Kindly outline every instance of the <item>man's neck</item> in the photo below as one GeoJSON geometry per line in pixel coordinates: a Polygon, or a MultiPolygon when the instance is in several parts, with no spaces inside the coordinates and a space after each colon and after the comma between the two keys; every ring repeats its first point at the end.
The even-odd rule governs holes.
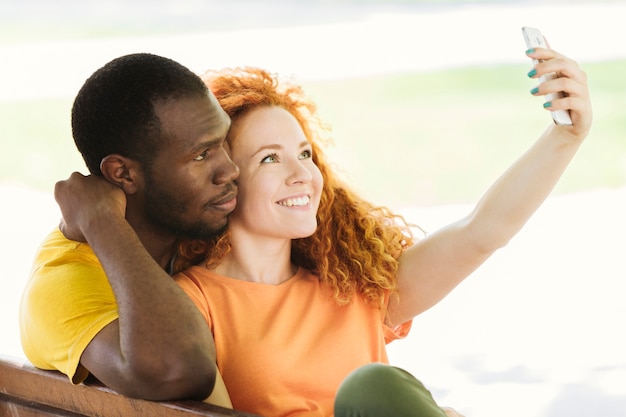
{"type": "Polygon", "coordinates": [[[133,208],[130,200],[127,206],[126,215],[126,219],[135,232],[148,253],[163,269],[169,271],[171,262],[176,250],[175,246],[177,239],[172,234],[166,233],[156,228],[146,220],[145,214],[141,211],[133,208]]]}
{"type": "Polygon", "coordinates": [[[131,224],[138,237],[151,257],[165,270],[170,271],[170,264],[175,254],[176,249],[175,245],[177,241],[175,237],[163,234],[139,225],[135,225],[131,224]]]}

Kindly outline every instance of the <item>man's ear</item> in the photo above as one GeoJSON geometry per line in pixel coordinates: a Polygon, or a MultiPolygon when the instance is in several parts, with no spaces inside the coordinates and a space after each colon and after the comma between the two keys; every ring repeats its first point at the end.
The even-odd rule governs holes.
{"type": "Polygon", "coordinates": [[[136,161],[118,154],[111,154],[103,158],[100,164],[101,171],[104,177],[109,181],[123,189],[126,194],[129,195],[135,194],[141,185],[142,178],[141,175],[140,164],[136,161]]]}

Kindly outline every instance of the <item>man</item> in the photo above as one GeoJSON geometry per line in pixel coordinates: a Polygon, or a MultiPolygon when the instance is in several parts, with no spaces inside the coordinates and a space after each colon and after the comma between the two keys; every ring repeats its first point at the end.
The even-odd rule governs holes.
{"type": "Polygon", "coordinates": [[[56,183],[55,194],[65,220],[46,238],[36,256],[31,277],[25,289],[20,310],[20,326],[23,348],[29,360],[40,368],[61,370],[75,383],[81,382],[91,373],[106,385],[125,395],[154,400],[189,398],[204,399],[212,392],[216,377],[215,352],[211,334],[198,310],[168,274],[178,237],[205,237],[223,228],[235,205],[237,168],[228,156],[224,140],[231,122],[200,78],[185,67],[171,60],[151,54],[134,54],[117,58],[95,72],[85,83],[77,95],[72,110],[73,136],[91,174],[86,177],[74,172],[68,180],[56,183]],[[88,242],[80,243],[69,240],[65,236],[88,242]]]}

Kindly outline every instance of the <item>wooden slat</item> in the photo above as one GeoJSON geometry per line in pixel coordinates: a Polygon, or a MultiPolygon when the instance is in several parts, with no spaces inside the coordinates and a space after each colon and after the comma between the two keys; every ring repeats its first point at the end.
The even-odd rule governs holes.
{"type": "Polygon", "coordinates": [[[56,371],[46,371],[35,368],[27,362],[0,354],[0,415],[9,417],[57,416],[74,417],[78,416],[101,417],[122,417],[139,416],[162,417],[190,417],[194,416],[217,417],[259,417],[248,413],[244,413],[196,401],[156,402],[135,399],[123,396],[106,387],[95,383],[71,384],[66,376],[56,371]]]}
{"type": "Polygon", "coordinates": [[[32,402],[23,401],[19,399],[0,394],[0,416],[39,417],[43,416],[52,417],[84,417],[83,415],[72,413],[67,411],[45,406],[32,402]]]}

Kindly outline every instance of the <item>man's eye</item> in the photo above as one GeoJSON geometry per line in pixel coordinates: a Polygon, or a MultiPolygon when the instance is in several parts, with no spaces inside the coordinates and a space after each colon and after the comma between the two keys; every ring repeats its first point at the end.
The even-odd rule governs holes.
{"type": "Polygon", "coordinates": [[[195,161],[201,161],[205,159],[207,155],[208,151],[209,150],[206,150],[194,158],[195,161]]]}
{"type": "Polygon", "coordinates": [[[273,163],[278,161],[277,155],[275,154],[271,154],[266,156],[261,160],[261,163],[273,163]]]}

